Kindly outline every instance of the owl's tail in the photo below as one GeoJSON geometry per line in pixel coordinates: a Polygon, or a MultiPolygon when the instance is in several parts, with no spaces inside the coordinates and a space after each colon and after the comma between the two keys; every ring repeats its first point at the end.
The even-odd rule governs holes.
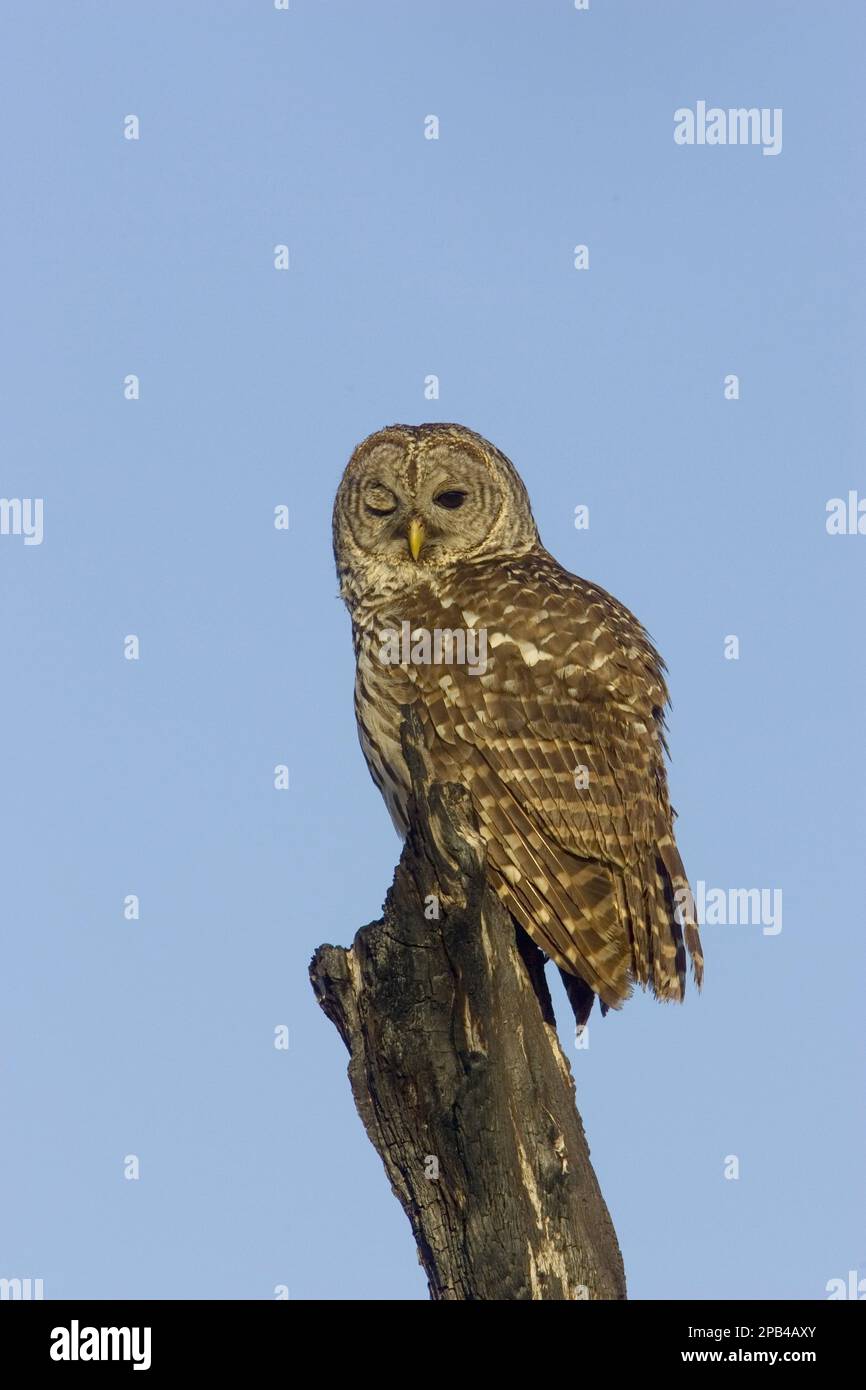
{"type": "Polygon", "coordinates": [[[660,837],[655,855],[639,876],[625,875],[624,887],[632,933],[635,976],[639,984],[650,987],[659,999],[682,1000],[685,994],[687,957],[691,959],[693,977],[698,990],[703,983],[704,961],[693,899],[681,858],[671,835],[667,833],[660,837]]]}

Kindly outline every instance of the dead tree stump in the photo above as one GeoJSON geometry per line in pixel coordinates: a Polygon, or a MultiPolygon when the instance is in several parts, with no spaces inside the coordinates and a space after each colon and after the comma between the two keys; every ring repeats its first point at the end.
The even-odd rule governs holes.
{"type": "Polygon", "coordinates": [[[590,1161],[569,1066],[558,1040],[539,953],[486,885],[484,848],[468,792],[460,785],[431,782],[421,728],[407,709],[403,727],[403,748],[413,778],[413,822],[381,920],[359,930],[350,949],[324,945],[314,955],[309,971],[317,999],[342,1036],[350,1053],[349,1076],[355,1103],[369,1137],[383,1161],[393,1191],[408,1216],[433,1300],[625,1299],[625,1276],[616,1235],[590,1161]]]}

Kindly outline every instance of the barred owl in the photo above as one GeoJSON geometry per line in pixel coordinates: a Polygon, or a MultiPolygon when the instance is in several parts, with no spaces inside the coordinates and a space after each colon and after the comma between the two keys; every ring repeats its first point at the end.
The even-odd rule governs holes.
{"type": "Polygon", "coordinates": [[[665,666],[636,618],[604,590],[566,571],[541,545],[526,489],[512,463],[484,438],[454,423],[388,427],[368,437],[353,452],[336,495],[333,523],[335,557],[342,595],[351,613],[357,667],[354,705],[363,752],[400,835],[407,834],[410,779],[400,746],[401,707],[412,704],[420,717],[436,778],[468,787],[486,844],[490,882],[512,916],[562,972],[580,1026],[597,995],[605,1007],[618,1008],[637,982],[665,1001],[684,997],[687,946],[696,983],[702,983],[703,957],[685,872],[676,846],[665,770],[665,666]]]}

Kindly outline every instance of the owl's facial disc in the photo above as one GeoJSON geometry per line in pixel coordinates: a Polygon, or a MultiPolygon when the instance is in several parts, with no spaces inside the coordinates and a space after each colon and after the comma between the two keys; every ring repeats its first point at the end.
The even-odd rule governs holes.
{"type": "Polygon", "coordinates": [[[348,518],[354,538],[361,549],[386,563],[401,564],[409,561],[420,570],[445,565],[476,552],[490,534],[502,507],[503,493],[497,479],[483,459],[467,447],[435,440],[416,450],[396,449],[390,440],[373,446],[359,462],[352,482],[354,495],[348,518]]]}
{"type": "Polygon", "coordinates": [[[411,586],[456,563],[525,552],[539,541],[526,492],[513,466],[494,446],[472,432],[454,424],[416,426],[392,426],[366,439],[355,451],[346,468],[335,500],[334,521],[335,550],[342,583],[349,583],[357,591],[411,586]]]}

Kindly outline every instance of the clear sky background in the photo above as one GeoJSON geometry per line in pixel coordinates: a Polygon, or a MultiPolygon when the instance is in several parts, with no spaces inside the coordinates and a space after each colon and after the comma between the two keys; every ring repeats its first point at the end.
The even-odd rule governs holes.
{"type": "MultiPolygon", "coordinates": [[[[632,1298],[824,1298],[827,1280],[866,1273],[863,1215],[864,643],[866,536],[828,536],[826,501],[866,487],[863,459],[863,6],[848,3],[627,3],[482,0],[293,0],[287,13],[265,0],[3,4],[0,97],[4,351],[1,379],[2,496],[44,498],[44,543],[2,535],[2,969],[0,973],[0,1276],[43,1278],[46,1297],[270,1298],[279,1283],[296,1299],[425,1299],[411,1234],[352,1106],[341,1039],[317,1008],[305,972],[313,950],[377,917],[400,848],[355,741],[349,620],[337,596],[330,545],[330,504],[348,453],[370,431],[395,421],[459,420],[494,440],[523,472],[546,545],[570,569],[607,587],[642,618],[670,666],[672,796],[687,870],[712,887],[782,889],[783,927],[707,926],[705,993],[677,1010],[642,996],[591,1029],[588,1052],[569,1050],[594,1163],[622,1244],[632,1298]],[[696,103],[783,108],[783,152],[675,145],[673,112],[696,103]],[[123,920],[125,895],[140,895],[140,921],[123,920]],[[273,269],[277,243],[290,246],[291,270],[273,269]],[[290,766],[290,790],[273,789],[276,763],[290,766]],[[575,244],[589,245],[590,270],[573,269],[575,244]],[[140,376],[140,400],[123,399],[126,374],[140,376]],[[140,637],[140,661],[124,660],[125,635],[140,637]],[[279,503],[292,509],[288,533],[272,526],[279,503]],[[723,398],[726,374],[740,376],[740,400],[723,398]],[[590,506],[590,530],[574,529],[575,505],[590,506]],[[140,140],[123,139],[126,115],[140,117],[140,140]],[[724,659],[725,636],[739,636],[740,660],[724,659]],[[439,375],[440,399],[424,400],[427,375],[439,375]],[[440,118],[439,141],[423,138],[428,114],[440,118]],[[123,1178],[128,1154],[140,1158],[139,1181],[123,1178]],[[278,1024],[290,1028],[288,1052],[273,1047],[278,1024]]],[[[563,992],[555,990],[563,1035],[572,1037],[563,992]]]]}

